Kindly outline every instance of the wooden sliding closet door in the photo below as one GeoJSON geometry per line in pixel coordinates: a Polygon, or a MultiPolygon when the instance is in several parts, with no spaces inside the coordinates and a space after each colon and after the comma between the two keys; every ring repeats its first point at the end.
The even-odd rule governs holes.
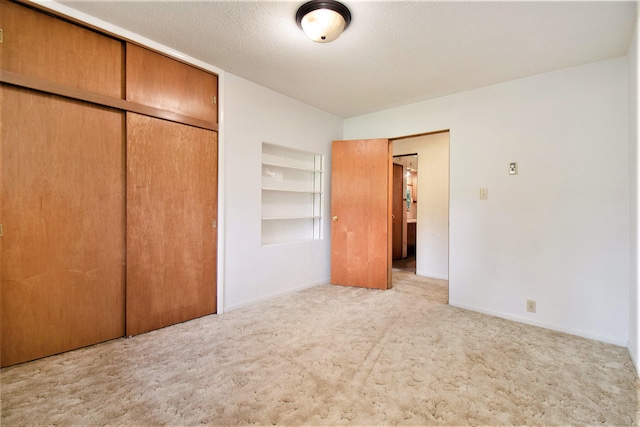
{"type": "Polygon", "coordinates": [[[211,131],[127,112],[127,249],[126,334],[130,336],[216,312],[216,256],[217,232],[212,223],[217,216],[217,132],[211,131]]]}
{"type": "Polygon", "coordinates": [[[125,291],[124,286],[125,224],[124,113],[33,91],[2,85],[0,91],[2,102],[2,206],[3,236],[1,304],[2,367],[123,336],[125,291]]]}

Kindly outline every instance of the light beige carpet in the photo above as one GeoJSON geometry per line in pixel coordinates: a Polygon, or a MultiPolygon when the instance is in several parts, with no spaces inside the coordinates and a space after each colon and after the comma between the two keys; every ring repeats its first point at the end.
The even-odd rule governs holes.
{"type": "Polygon", "coordinates": [[[410,273],[394,272],[394,289],[383,291],[324,285],[220,315],[207,317],[127,339],[122,339],[1,370],[2,425],[240,425],[251,424],[272,425],[634,425],[638,418],[638,381],[626,349],[459,309],[443,304],[447,297],[446,282],[426,281],[410,273]]]}

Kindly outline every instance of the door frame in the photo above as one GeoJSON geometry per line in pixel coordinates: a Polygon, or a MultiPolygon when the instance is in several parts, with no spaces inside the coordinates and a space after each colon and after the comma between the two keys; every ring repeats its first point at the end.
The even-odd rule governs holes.
{"type": "MultiPolygon", "coordinates": [[[[389,138],[390,143],[402,140],[426,136],[443,133],[448,133],[449,137],[447,163],[448,173],[447,198],[448,196],[447,205],[447,279],[449,283],[449,290],[451,287],[450,275],[451,269],[451,244],[450,246],[451,238],[451,134],[452,132],[450,128],[447,128],[439,130],[419,133],[389,138]]],[[[416,231],[416,267],[418,267],[418,248],[420,245],[419,238],[418,240],[420,224],[418,220],[416,231]]]]}

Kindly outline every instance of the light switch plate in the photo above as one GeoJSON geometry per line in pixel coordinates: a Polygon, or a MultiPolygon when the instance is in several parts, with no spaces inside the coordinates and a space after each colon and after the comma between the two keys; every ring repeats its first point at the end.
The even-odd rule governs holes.
{"type": "Polygon", "coordinates": [[[480,188],[480,198],[481,200],[485,200],[488,199],[488,189],[486,188],[480,188]]]}

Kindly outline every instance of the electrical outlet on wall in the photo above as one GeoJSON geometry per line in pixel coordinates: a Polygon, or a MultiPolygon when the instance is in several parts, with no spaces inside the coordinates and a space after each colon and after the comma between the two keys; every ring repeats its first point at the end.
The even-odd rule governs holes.
{"type": "Polygon", "coordinates": [[[515,175],[518,173],[518,169],[517,162],[513,162],[509,163],[509,174],[511,175],[515,175]]]}
{"type": "Polygon", "coordinates": [[[535,313],[536,311],[536,301],[532,300],[527,300],[527,304],[526,307],[528,312],[535,313]]]}

